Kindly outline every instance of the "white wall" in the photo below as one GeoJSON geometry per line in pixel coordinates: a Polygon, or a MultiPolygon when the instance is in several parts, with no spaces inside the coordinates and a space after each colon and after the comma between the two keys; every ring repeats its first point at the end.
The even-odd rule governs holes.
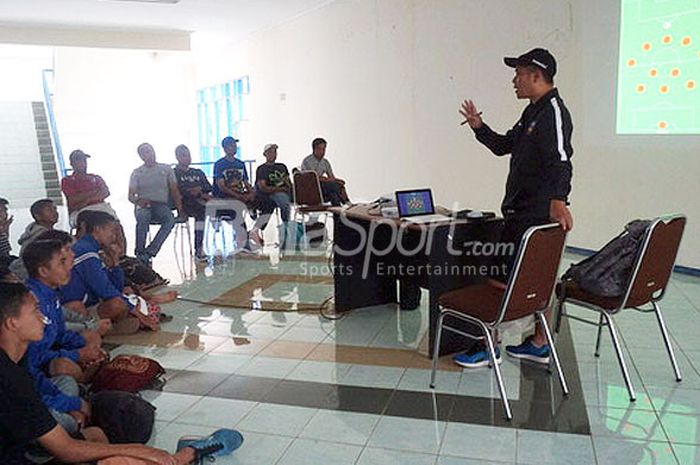
{"type": "Polygon", "coordinates": [[[175,162],[174,149],[178,144],[185,143],[192,149],[197,147],[196,99],[192,68],[188,53],[90,49],[78,48],[56,48],[56,65],[55,108],[57,124],[65,158],[73,149],[80,148],[93,156],[89,162],[89,170],[104,176],[113,195],[112,201],[126,198],[129,176],[132,170],[141,164],[135,148],[142,142],[149,142],[154,146],[159,161],[165,163],[175,162]]]}
{"type": "Polygon", "coordinates": [[[29,46],[0,44],[0,69],[4,71],[0,73],[0,102],[20,102],[39,101],[43,100],[42,70],[52,68],[53,60],[53,55],[51,47],[29,46]]]}
{"type": "Polygon", "coordinates": [[[545,46],[555,54],[561,67],[556,82],[574,118],[574,179],[571,199],[576,225],[568,244],[595,249],[618,232],[628,219],[680,210],[691,216],[678,263],[700,268],[700,227],[695,223],[698,212],[700,160],[697,156],[698,136],[655,137],[615,136],[615,95],[619,13],[617,0],[577,2],[542,0],[341,0],[275,28],[253,35],[248,53],[252,89],[251,138],[255,146],[273,140],[280,144],[280,161],[296,166],[309,151],[310,140],[319,134],[330,140],[327,154],[339,176],[347,178],[352,199],[372,199],[378,194],[412,186],[431,186],[442,204],[458,201],[465,207],[497,209],[503,194],[508,158],[495,158],[474,140],[469,129],[459,126],[458,106],[463,98],[473,98],[492,127],[504,131],[517,120],[526,102],[516,101],[511,87],[512,71],[503,65],[502,56],[521,53],[535,46],[545,46]]]}

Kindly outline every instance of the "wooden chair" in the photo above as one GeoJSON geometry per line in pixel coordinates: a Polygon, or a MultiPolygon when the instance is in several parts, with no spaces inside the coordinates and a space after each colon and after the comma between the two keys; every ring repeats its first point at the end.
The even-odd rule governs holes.
{"type": "Polygon", "coordinates": [[[438,320],[433,357],[431,380],[431,388],[434,388],[442,331],[447,330],[469,338],[486,341],[490,360],[497,380],[507,419],[512,420],[512,414],[499,367],[496,361],[494,341],[498,340],[496,334],[501,324],[529,316],[535,315],[544,328],[564,394],[568,396],[568,388],[544,313],[550,307],[567,233],[556,223],[529,228],[524,235],[518,250],[514,266],[505,289],[494,286],[488,282],[472,285],[443,294],[439,299],[440,314],[438,320]],[[475,336],[445,323],[446,317],[474,324],[481,329],[483,336],[475,336]]]}
{"type": "Polygon", "coordinates": [[[618,331],[612,317],[626,309],[632,309],[642,313],[655,313],[677,382],[681,382],[682,378],[670,341],[659,304],[665,293],[673,268],[687,219],[682,215],[671,215],[654,219],[650,224],[644,234],[641,246],[634,261],[630,278],[623,295],[619,297],[603,297],[592,294],[580,288],[572,281],[564,281],[557,287],[558,309],[555,330],[558,334],[561,318],[566,317],[596,326],[598,330],[594,356],[598,358],[603,326],[608,327],[616,354],[631,401],[636,401],[636,396],[620,345],[618,331]],[[571,303],[598,312],[599,318],[597,322],[567,314],[565,303],[571,303]],[[642,309],[641,307],[650,304],[651,308],[642,309]]]}

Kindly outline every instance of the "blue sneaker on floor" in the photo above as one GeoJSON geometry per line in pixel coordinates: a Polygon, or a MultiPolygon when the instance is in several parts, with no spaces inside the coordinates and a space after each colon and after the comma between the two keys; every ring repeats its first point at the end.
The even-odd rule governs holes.
{"type": "MultiPolygon", "coordinates": [[[[472,350],[453,356],[453,361],[457,364],[465,368],[477,368],[489,366],[489,356],[488,351],[484,346],[476,345],[472,350]]],[[[496,356],[496,360],[498,364],[502,363],[502,359],[500,353],[500,347],[495,347],[496,356]]]]}
{"type": "Polygon", "coordinates": [[[187,447],[192,447],[195,451],[195,459],[194,463],[202,463],[204,458],[209,458],[225,456],[230,454],[241,446],[244,440],[240,432],[230,429],[219,429],[209,436],[204,438],[198,437],[183,437],[178,441],[177,448],[177,452],[187,447]]]}
{"type": "Polygon", "coordinates": [[[549,364],[550,358],[550,346],[546,344],[540,347],[535,346],[532,342],[532,338],[529,337],[519,345],[515,346],[510,345],[506,347],[506,351],[509,356],[516,358],[528,360],[538,363],[545,364],[549,364]]]}

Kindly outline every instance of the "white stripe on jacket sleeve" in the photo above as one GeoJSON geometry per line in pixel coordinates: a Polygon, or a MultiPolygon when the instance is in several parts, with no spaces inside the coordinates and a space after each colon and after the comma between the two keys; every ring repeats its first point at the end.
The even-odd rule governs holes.
{"type": "Polygon", "coordinates": [[[552,97],[550,101],[554,109],[555,119],[555,123],[557,142],[557,146],[561,161],[567,161],[568,157],[564,148],[563,127],[561,111],[557,101],[555,97],[552,97]]]}

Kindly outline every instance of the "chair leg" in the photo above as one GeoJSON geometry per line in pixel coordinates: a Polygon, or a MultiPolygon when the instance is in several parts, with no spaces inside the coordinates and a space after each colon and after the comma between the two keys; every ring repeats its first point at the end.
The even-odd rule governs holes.
{"type": "Polygon", "coordinates": [[[659,305],[655,302],[652,302],[657,319],[668,354],[672,365],[677,382],[682,381],[682,377],[671,343],[666,327],[665,323],[663,319],[659,305]]]}
{"type": "Polygon", "coordinates": [[[189,220],[188,221],[185,225],[186,227],[187,239],[189,254],[190,257],[193,256],[192,234],[190,229],[189,220]]]}
{"type": "Polygon", "coordinates": [[[603,313],[601,313],[599,319],[597,331],[597,336],[594,355],[597,359],[600,355],[600,348],[602,332],[603,322],[604,324],[604,318],[603,313]]]}
{"type": "Polygon", "coordinates": [[[493,366],[494,372],[497,379],[499,390],[504,406],[505,413],[507,420],[511,421],[513,417],[511,411],[500,369],[496,359],[496,355],[492,336],[489,330],[483,325],[482,328],[486,337],[487,345],[491,362],[493,366]]]}
{"type": "Polygon", "coordinates": [[[601,316],[603,316],[607,323],[614,347],[627,389],[630,397],[630,401],[635,402],[636,400],[636,396],[623,355],[616,329],[611,316],[601,311],[601,316]]]}
{"type": "Polygon", "coordinates": [[[542,326],[546,336],[550,349],[551,353],[551,357],[557,370],[562,389],[565,396],[569,394],[568,386],[566,382],[552,335],[548,326],[548,323],[545,316],[543,312],[538,312],[537,315],[539,321],[542,326]]]}
{"type": "Polygon", "coordinates": [[[565,314],[565,300],[557,298],[557,301],[555,318],[554,331],[554,335],[555,339],[559,333],[561,328],[561,324],[563,317],[565,314]]]}
{"type": "Polygon", "coordinates": [[[435,388],[435,380],[439,357],[439,352],[442,332],[443,322],[445,315],[441,312],[438,317],[437,327],[435,334],[435,340],[433,350],[432,363],[432,367],[430,381],[430,388],[433,389],[435,388]]]}

